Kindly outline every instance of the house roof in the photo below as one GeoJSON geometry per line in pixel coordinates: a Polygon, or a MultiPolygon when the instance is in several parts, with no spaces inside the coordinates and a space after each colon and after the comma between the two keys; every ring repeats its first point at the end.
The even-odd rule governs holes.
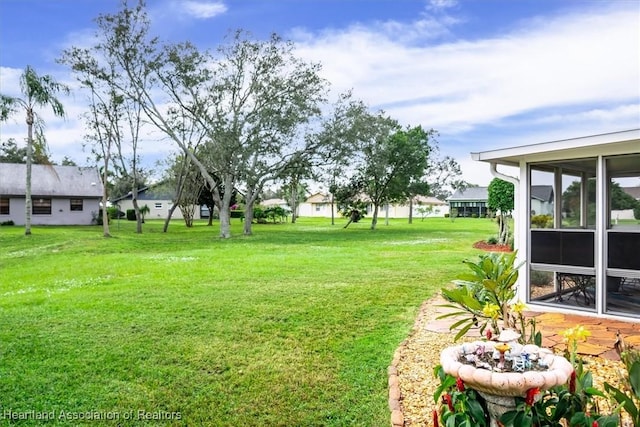
{"type": "MultiPolygon", "coordinates": [[[[32,169],[31,190],[32,196],[71,197],[102,197],[103,188],[97,168],[87,167],[33,164],[32,169]]],[[[24,196],[26,191],[26,164],[0,163],[0,194],[11,196],[24,196]]]]}
{"type": "Polygon", "coordinates": [[[638,187],[623,187],[622,190],[637,200],[640,200],[640,186],[636,186],[638,187]]]}
{"type": "Polygon", "coordinates": [[[308,203],[329,203],[330,201],[330,196],[326,194],[322,193],[316,193],[311,195],[306,199],[307,204],[308,203]]]}
{"type": "Polygon", "coordinates": [[[261,202],[260,204],[264,206],[286,206],[287,204],[288,203],[284,200],[279,198],[274,198],[270,199],[267,199],[261,202]]]}
{"type": "Polygon", "coordinates": [[[446,205],[447,203],[435,197],[429,196],[417,196],[415,199],[416,202],[424,204],[439,205],[446,205]]]}
{"type": "MultiPolygon", "coordinates": [[[[139,188],[137,195],[137,200],[141,201],[144,200],[173,200],[174,196],[173,192],[168,188],[161,183],[155,184],[139,188]]],[[[125,195],[111,200],[112,203],[116,203],[122,200],[128,199],[132,199],[132,192],[130,192],[125,195]]]]}
{"type": "Polygon", "coordinates": [[[463,189],[458,189],[453,195],[448,198],[449,201],[486,201],[488,198],[488,187],[470,187],[463,189]]]}
{"type": "Polygon", "coordinates": [[[549,185],[531,185],[531,197],[538,200],[546,202],[553,202],[553,186],[549,185]]]}
{"type": "Polygon", "coordinates": [[[624,131],[555,141],[480,152],[472,152],[471,155],[473,160],[512,166],[518,166],[521,159],[526,157],[528,161],[544,161],[562,158],[570,158],[574,159],[593,156],[594,150],[606,151],[608,155],[625,154],[637,152],[640,145],[640,128],[624,131]]]}

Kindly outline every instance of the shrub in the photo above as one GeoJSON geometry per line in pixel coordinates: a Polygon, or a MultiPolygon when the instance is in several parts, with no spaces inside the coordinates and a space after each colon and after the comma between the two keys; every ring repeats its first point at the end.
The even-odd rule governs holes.
{"type": "Polygon", "coordinates": [[[553,217],[550,215],[535,215],[531,217],[531,223],[532,227],[539,228],[549,228],[553,226],[553,217]],[[550,222],[551,226],[548,226],[550,222]]]}
{"type": "Polygon", "coordinates": [[[127,209],[126,212],[126,216],[127,220],[132,221],[136,221],[135,209],[127,209]]]}
{"type": "Polygon", "coordinates": [[[7,221],[2,222],[1,221],[0,226],[11,226],[15,225],[14,222],[15,221],[9,220],[7,221]]]}
{"type": "Polygon", "coordinates": [[[445,213],[444,216],[444,218],[449,218],[450,216],[450,214],[449,213],[445,213]]]}
{"type": "MultiPolygon", "coordinates": [[[[97,213],[96,212],[92,212],[92,222],[96,224],[97,225],[103,225],[103,213],[102,209],[99,209],[97,213]]],[[[110,223],[111,218],[109,215],[108,219],[108,223],[110,223]]]]}
{"type": "Polygon", "coordinates": [[[490,244],[494,245],[498,243],[498,239],[495,237],[489,237],[491,238],[487,239],[487,243],[490,244]]]}
{"type": "MultiPolygon", "coordinates": [[[[244,218],[244,211],[242,210],[231,210],[230,213],[230,218],[240,218],[240,219],[244,218]]],[[[258,208],[255,208],[254,211],[254,216],[255,218],[255,213],[258,208]]]]}
{"type": "Polygon", "coordinates": [[[533,270],[530,273],[530,283],[533,285],[538,285],[542,286],[547,285],[551,283],[553,279],[553,272],[533,270]]]}
{"type": "Polygon", "coordinates": [[[478,214],[473,213],[471,216],[473,218],[478,218],[478,214]]]}
{"type": "Polygon", "coordinates": [[[126,214],[119,210],[117,206],[112,206],[107,208],[107,213],[109,218],[112,219],[116,219],[121,218],[125,216],[125,215],[126,214]]]}
{"type": "Polygon", "coordinates": [[[639,202],[633,210],[634,216],[634,217],[636,220],[640,220],[640,204],[639,202]]]}
{"type": "Polygon", "coordinates": [[[443,296],[449,303],[442,306],[455,309],[448,313],[440,316],[437,319],[459,316],[460,320],[451,325],[450,329],[459,329],[453,340],[457,341],[473,327],[478,327],[482,335],[489,326],[492,333],[499,333],[501,327],[517,329],[521,336],[521,343],[541,343],[540,333],[535,331],[535,319],[531,319],[527,325],[523,313],[524,304],[520,302],[512,303],[516,293],[515,284],[518,277],[518,270],[522,264],[515,266],[516,252],[499,254],[493,253],[480,256],[476,263],[468,260],[462,261],[472,272],[459,275],[458,280],[454,281],[456,287],[452,289],[443,288],[441,292],[443,296]],[[531,326],[531,331],[527,334],[527,326],[531,326]]]}

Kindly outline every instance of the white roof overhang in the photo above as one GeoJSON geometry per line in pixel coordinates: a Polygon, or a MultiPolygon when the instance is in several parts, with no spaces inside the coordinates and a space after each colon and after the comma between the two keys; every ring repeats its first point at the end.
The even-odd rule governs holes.
{"type": "Polygon", "coordinates": [[[511,166],[518,166],[523,159],[529,162],[537,162],[590,157],[597,155],[614,155],[636,153],[640,153],[640,128],[619,132],[548,142],[488,151],[471,153],[472,159],[485,162],[511,166]]]}

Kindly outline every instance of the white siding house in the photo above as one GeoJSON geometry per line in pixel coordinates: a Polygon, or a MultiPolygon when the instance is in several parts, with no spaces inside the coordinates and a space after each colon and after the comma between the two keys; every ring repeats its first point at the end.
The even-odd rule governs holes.
{"type": "MultiPolygon", "coordinates": [[[[139,207],[149,206],[149,213],[144,217],[147,219],[164,219],[168,216],[169,210],[173,204],[173,199],[174,195],[168,190],[160,185],[153,185],[139,189],[137,197],[139,207]]],[[[122,197],[111,200],[111,203],[118,206],[120,211],[124,212],[134,209],[133,205],[132,194],[130,193],[122,197]]],[[[184,219],[181,208],[176,208],[172,215],[172,219],[184,219]]],[[[201,207],[194,206],[194,219],[201,219],[203,211],[201,207]]],[[[204,208],[204,213],[208,216],[208,210],[204,208]]]]}
{"type": "MultiPolygon", "coordinates": [[[[36,225],[91,225],[99,212],[103,188],[98,171],[95,167],[88,167],[45,165],[33,164],[32,169],[32,217],[31,224],[36,225]]],[[[0,222],[12,221],[17,225],[25,225],[26,164],[0,163],[0,222]]]]}

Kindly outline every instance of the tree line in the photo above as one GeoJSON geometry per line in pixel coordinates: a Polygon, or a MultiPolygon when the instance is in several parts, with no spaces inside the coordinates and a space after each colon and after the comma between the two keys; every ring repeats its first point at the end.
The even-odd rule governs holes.
{"type": "MultiPolygon", "coordinates": [[[[198,202],[203,191],[218,211],[221,239],[230,237],[230,208],[240,194],[244,205],[244,235],[251,235],[254,211],[266,186],[275,183],[282,185],[293,212],[305,182],[314,181],[328,188],[333,203],[346,213],[358,208],[365,201],[373,206],[371,229],[376,228],[379,209],[389,203],[412,201],[418,195],[447,196],[452,189],[463,185],[458,164],[452,158],[439,156],[436,130],[415,126],[404,126],[383,111],[373,111],[349,92],[332,96],[330,82],[321,77],[322,64],[303,60],[295,54],[295,44],[274,34],[266,40],[256,40],[243,30],[232,31],[214,51],[200,49],[190,42],[174,43],[164,42],[152,34],[144,0],[131,4],[124,0],[118,13],[97,16],[94,43],[88,47],[72,47],[63,51],[58,61],[72,71],[88,101],[88,110],[85,114],[86,142],[101,170],[105,191],[103,198],[103,218],[107,217],[109,183],[116,176],[129,187],[138,220],[137,232],[142,232],[137,193],[146,173],[141,166],[140,149],[142,130],[152,128],[159,137],[157,145],[169,140],[175,150],[165,164],[167,182],[173,189],[175,206],[186,207],[198,202]]],[[[70,90],[47,76],[38,76],[27,66],[24,93],[29,100],[32,85],[49,97],[37,100],[36,106],[53,105],[56,113],[65,114],[55,95],[70,90]]],[[[3,95],[0,99],[1,119],[5,120],[22,104],[29,117],[31,105],[3,95]]],[[[27,164],[32,156],[33,138],[28,136],[27,164]]],[[[109,236],[108,221],[103,221],[104,235],[109,236]]]]}

